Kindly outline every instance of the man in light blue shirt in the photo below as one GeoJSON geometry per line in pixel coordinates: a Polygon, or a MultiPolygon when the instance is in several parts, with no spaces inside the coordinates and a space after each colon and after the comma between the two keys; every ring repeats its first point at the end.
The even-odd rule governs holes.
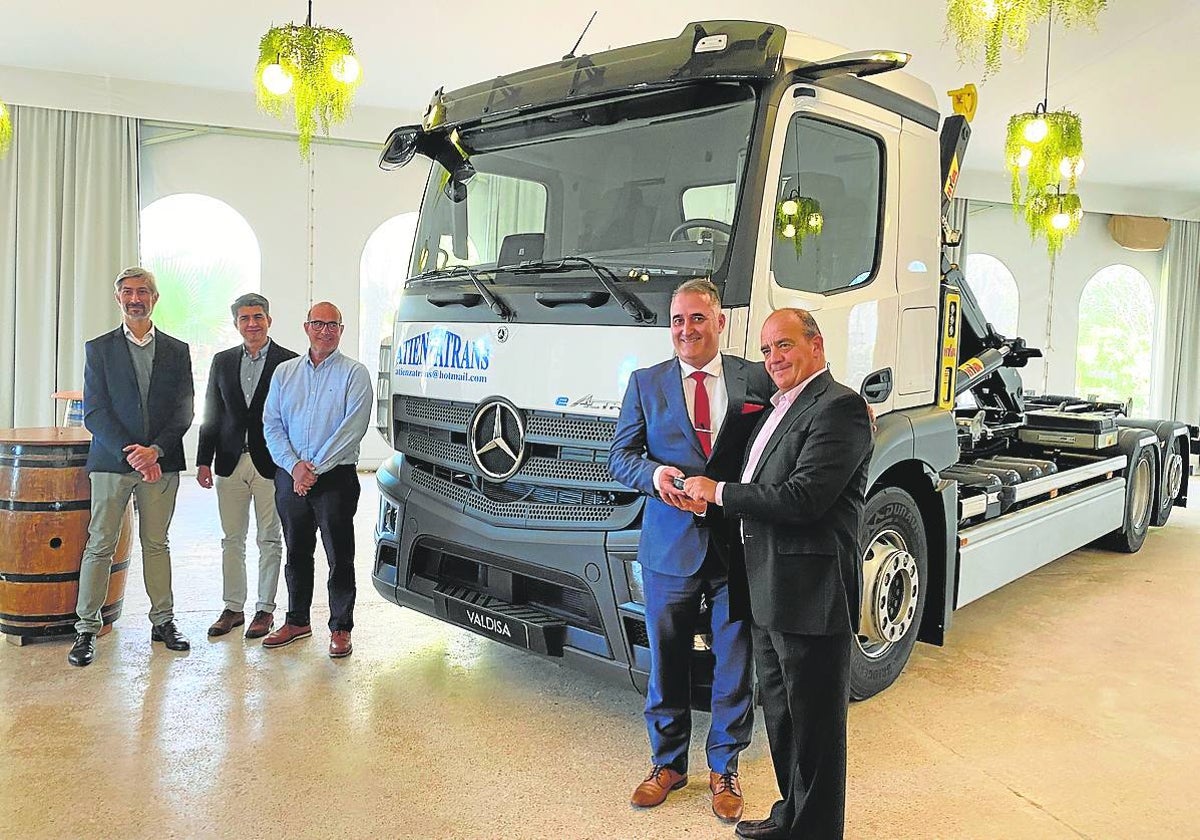
{"type": "Polygon", "coordinates": [[[272,458],[279,468],[275,476],[275,496],[287,550],[285,577],[289,593],[289,606],[284,625],[263,639],[264,648],[277,648],[311,635],[310,614],[314,582],[314,554],[318,528],[330,568],[328,583],[331,640],[328,654],[336,659],[350,655],[355,596],[353,520],[361,491],[356,471],[360,443],[368,428],[372,406],[371,376],[365,366],[338,351],[344,327],[340,310],[330,302],[320,302],[311,307],[303,327],[311,345],[308,354],[280,363],[273,375],[263,414],[264,437],[272,458]]]}

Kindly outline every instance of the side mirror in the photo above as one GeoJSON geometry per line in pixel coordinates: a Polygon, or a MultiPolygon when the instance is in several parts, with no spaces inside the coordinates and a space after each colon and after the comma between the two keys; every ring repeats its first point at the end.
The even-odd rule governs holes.
{"type": "Polygon", "coordinates": [[[405,126],[394,129],[389,136],[380,158],[379,165],[381,169],[389,171],[401,168],[408,164],[417,153],[421,129],[417,126],[405,126]]]}
{"type": "Polygon", "coordinates": [[[476,174],[475,166],[464,160],[452,172],[443,189],[445,195],[452,202],[456,204],[466,200],[467,195],[467,184],[476,174]]]}

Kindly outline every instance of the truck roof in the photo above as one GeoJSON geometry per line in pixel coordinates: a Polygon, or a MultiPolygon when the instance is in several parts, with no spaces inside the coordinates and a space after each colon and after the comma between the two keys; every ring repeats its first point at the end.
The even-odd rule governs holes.
{"type": "MultiPolygon", "coordinates": [[[[771,23],[723,20],[689,23],[678,36],[570,58],[524,70],[449,92],[436,91],[422,122],[426,131],[487,122],[570,102],[590,100],[613,93],[671,87],[691,81],[766,81],[848,52],[837,45],[771,23]]],[[[913,104],[936,124],[937,110],[932,88],[908,73],[897,71],[874,77],[869,82],[853,79],[858,90],[882,90],[913,104]]],[[[829,83],[830,76],[817,83],[829,83]]]]}

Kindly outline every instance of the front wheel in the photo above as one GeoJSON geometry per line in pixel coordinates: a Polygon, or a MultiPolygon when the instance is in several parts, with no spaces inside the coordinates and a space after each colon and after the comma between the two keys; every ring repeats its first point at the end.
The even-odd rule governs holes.
{"type": "Polygon", "coordinates": [[[910,494],[899,488],[887,487],[873,494],[864,507],[861,542],[864,547],[859,631],[852,654],[850,681],[851,698],[858,700],[869,698],[891,685],[902,671],[916,642],[925,602],[928,583],[928,551],[926,535],[919,508],[910,494]]]}

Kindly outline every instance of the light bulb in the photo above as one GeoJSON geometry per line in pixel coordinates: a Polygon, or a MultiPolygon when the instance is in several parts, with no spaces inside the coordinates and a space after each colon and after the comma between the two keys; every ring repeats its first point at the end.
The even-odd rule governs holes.
{"type": "Polygon", "coordinates": [[[998,11],[996,0],[984,0],[982,12],[987,21],[991,21],[996,18],[998,11]]]}
{"type": "Polygon", "coordinates": [[[810,229],[817,230],[821,228],[823,224],[823,216],[819,213],[811,213],[808,218],[808,225],[810,229]]]}
{"type": "Polygon", "coordinates": [[[799,206],[797,201],[790,199],[784,201],[781,205],[781,210],[784,215],[793,216],[797,214],[799,206]]]}
{"type": "Polygon", "coordinates": [[[796,233],[796,229],[793,224],[789,224],[784,227],[782,231],[782,235],[786,238],[794,238],[796,233]]]}
{"type": "Polygon", "coordinates": [[[264,68],[261,77],[264,86],[271,93],[277,96],[283,96],[291,90],[293,83],[293,78],[279,63],[273,63],[264,68]]]}
{"type": "Polygon", "coordinates": [[[1065,230],[1070,226],[1071,220],[1070,214],[1060,211],[1051,218],[1051,226],[1058,230],[1065,230]]]}
{"type": "Polygon", "coordinates": [[[332,64],[331,72],[334,79],[347,85],[353,84],[359,79],[361,72],[361,65],[355,56],[351,54],[347,54],[338,59],[332,64]]]}
{"type": "Polygon", "coordinates": [[[1024,137],[1028,142],[1036,144],[1042,141],[1046,136],[1048,132],[1048,124],[1044,118],[1039,117],[1025,124],[1024,137]]]}
{"type": "Polygon", "coordinates": [[[1082,157],[1073,165],[1070,158],[1064,157],[1060,164],[1060,171],[1064,178],[1077,178],[1082,174],[1085,165],[1082,157]]]}
{"type": "Polygon", "coordinates": [[[1033,153],[1031,149],[1023,146],[1016,159],[1017,166],[1022,169],[1028,166],[1033,157],[1033,153]]]}

